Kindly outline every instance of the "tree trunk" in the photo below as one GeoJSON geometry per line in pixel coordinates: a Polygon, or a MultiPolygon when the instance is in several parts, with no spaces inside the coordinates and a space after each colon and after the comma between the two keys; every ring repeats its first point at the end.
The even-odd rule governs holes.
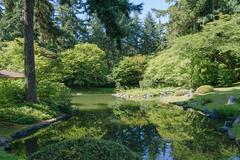
{"type": "Polygon", "coordinates": [[[25,73],[26,93],[26,100],[29,102],[35,103],[37,102],[36,87],[36,82],[35,67],[34,48],[34,24],[33,20],[34,14],[34,0],[24,0],[24,67],[25,73]]]}

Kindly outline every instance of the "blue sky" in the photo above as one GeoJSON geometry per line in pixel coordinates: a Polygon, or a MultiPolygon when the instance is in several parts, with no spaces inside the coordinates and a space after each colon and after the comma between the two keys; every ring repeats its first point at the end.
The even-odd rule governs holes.
{"type": "Polygon", "coordinates": [[[151,11],[152,8],[159,9],[167,9],[169,6],[169,4],[164,1],[166,0],[130,0],[130,2],[133,2],[137,4],[144,3],[143,7],[144,7],[143,11],[142,12],[141,18],[143,18],[147,13],[147,12],[151,11]]]}

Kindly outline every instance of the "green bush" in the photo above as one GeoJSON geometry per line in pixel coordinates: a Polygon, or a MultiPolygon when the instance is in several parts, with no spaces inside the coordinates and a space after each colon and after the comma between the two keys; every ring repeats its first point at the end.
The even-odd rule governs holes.
{"type": "Polygon", "coordinates": [[[20,105],[15,105],[1,106],[0,109],[0,121],[15,123],[20,124],[30,124],[38,122],[52,118],[56,113],[49,110],[48,106],[45,106],[41,104],[22,104],[20,105]]]}
{"type": "Polygon", "coordinates": [[[29,160],[44,160],[48,159],[55,160],[53,159],[60,160],[113,160],[138,160],[139,158],[135,153],[131,151],[126,147],[116,143],[110,141],[100,140],[89,139],[85,139],[83,140],[82,140],[65,141],[48,146],[40,151],[30,156],[29,160]]]}
{"type": "Polygon", "coordinates": [[[177,90],[174,95],[177,96],[183,96],[189,94],[189,90],[185,89],[179,89],[181,90],[177,90]]]}
{"type": "Polygon", "coordinates": [[[107,77],[106,79],[108,69],[105,55],[104,51],[103,51],[96,46],[98,45],[88,44],[78,44],[80,45],[76,45],[73,49],[70,49],[62,53],[61,57],[63,69],[62,75],[63,77],[63,81],[66,85],[71,86],[85,87],[92,86],[102,86],[106,84],[107,82],[107,77]]]}
{"type": "MultiPolygon", "coordinates": [[[[60,63],[60,58],[57,57],[56,54],[51,52],[44,48],[42,48],[35,44],[35,54],[37,77],[37,92],[39,104],[27,104],[24,100],[24,93],[25,87],[24,80],[2,79],[0,81],[0,120],[8,122],[12,122],[22,124],[29,124],[37,122],[51,118],[56,116],[60,114],[60,112],[67,112],[70,108],[70,92],[68,88],[63,84],[59,83],[61,76],[60,72],[62,69],[60,63]]],[[[16,40],[8,42],[3,43],[3,47],[0,51],[0,70],[3,69],[22,72],[24,67],[23,66],[23,39],[17,39],[16,40]]]]}
{"type": "Polygon", "coordinates": [[[198,94],[204,94],[212,92],[214,92],[214,87],[209,85],[203,85],[205,86],[201,86],[198,88],[197,89],[195,93],[198,94]]]}
{"type": "Polygon", "coordinates": [[[240,61],[240,45],[239,47],[240,39],[240,25],[235,22],[239,15],[222,17],[213,22],[207,24],[202,31],[198,33],[180,37],[175,40],[170,48],[161,52],[154,58],[148,62],[148,66],[144,75],[144,81],[148,81],[149,85],[154,87],[163,85],[164,86],[185,86],[193,88],[206,84],[209,84],[215,86],[226,86],[230,85],[234,82],[236,82],[240,79],[239,75],[240,61]]]}
{"type": "Polygon", "coordinates": [[[112,73],[112,77],[116,83],[120,83],[122,85],[127,85],[131,86],[138,85],[141,80],[142,80],[144,71],[145,71],[146,66],[147,62],[147,58],[145,56],[139,55],[135,55],[137,56],[129,57],[124,57],[123,60],[120,61],[118,65],[114,67],[112,73]]]}
{"type": "MultiPolygon", "coordinates": [[[[60,70],[62,70],[60,63],[60,60],[56,54],[46,49],[41,47],[37,44],[35,44],[35,59],[36,63],[37,81],[44,80],[42,79],[47,79],[53,81],[61,80],[60,79],[61,77],[60,70]]],[[[0,70],[2,69],[14,71],[23,72],[24,70],[24,65],[23,50],[24,52],[23,43],[23,39],[15,39],[15,40],[8,42],[3,43],[3,47],[0,51],[0,70]]]]}
{"type": "Polygon", "coordinates": [[[229,69],[225,64],[221,64],[217,67],[219,67],[218,70],[218,85],[223,86],[228,86],[232,84],[237,81],[237,76],[238,78],[237,72],[237,68],[235,69],[229,69]]]}
{"type": "Polygon", "coordinates": [[[51,82],[47,80],[43,80],[38,83],[38,88],[37,90],[38,98],[41,103],[45,103],[49,106],[50,106],[52,110],[64,112],[68,112],[70,108],[70,89],[66,87],[63,83],[55,82],[51,82]]]}
{"type": "Polygon", "coordinates": [[[14,80],[0,79],[0,106],[3,105],[9,104],[14,104],[23,102],[24,98],[24,84],[23,80],[14,80]]]}

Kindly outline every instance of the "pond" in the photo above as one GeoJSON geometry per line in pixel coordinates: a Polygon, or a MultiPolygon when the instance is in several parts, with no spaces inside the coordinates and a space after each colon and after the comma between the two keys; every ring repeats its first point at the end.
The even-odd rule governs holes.
{"type": "Polygon", "coordinates": [[[43,147],[60,141],[67,140],[87,138],[92,138],[110,140],[124,145],[139,154],[142,160],[223,160],[239,153],[237,147],[218,131],[218,125],[223,122],[212,121],[204,117],[200,114],[191,110],[185,111],[180,108],[169,105],[163,105],[156,101],[131,102],[117,99],[111,96],[112,90],[92,90],[80,93],[74,90],[72,101],[74,107],[78,109],[74,117],[67,121],[63,121],[55,124],[47,128],[42,129],[31,136],[15,142],[13,150],[17,154],[22,156],[35,151],[43,147]]]}

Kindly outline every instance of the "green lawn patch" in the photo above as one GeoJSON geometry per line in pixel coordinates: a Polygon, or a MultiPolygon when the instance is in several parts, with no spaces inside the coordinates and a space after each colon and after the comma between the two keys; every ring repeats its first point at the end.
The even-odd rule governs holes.
{"type": "Polygon", "coordinates": [[[236,104],[232,105],[227,105],[227,102],[230,96],[235,96],[236,98],[240,98],[240,87],[236,86],[237,87],[219,88],[215,88],[215,92],[210,93],[203,95],[195,95],[192,99],[188,101],[188,105],[194,108],[197,108],[202,110],[207,109],[211,111],[215,110],[220,116],[227,117],[235,117],[239,115],[240,115],[240,104],[238,101],[236,104]]]}
{"type": "Polygon", "coordinates": [[[119,91],[118,93],[132,96],[137,97],[142,97],[146,94],[152,95],[154,96],[158,96],[163,93],[167,93],[168,92],[173,93],[180,88],[170,87],[166,87],[164,88],[148,88],[144,89],[138,88],[133,88],[119,91]]]}

